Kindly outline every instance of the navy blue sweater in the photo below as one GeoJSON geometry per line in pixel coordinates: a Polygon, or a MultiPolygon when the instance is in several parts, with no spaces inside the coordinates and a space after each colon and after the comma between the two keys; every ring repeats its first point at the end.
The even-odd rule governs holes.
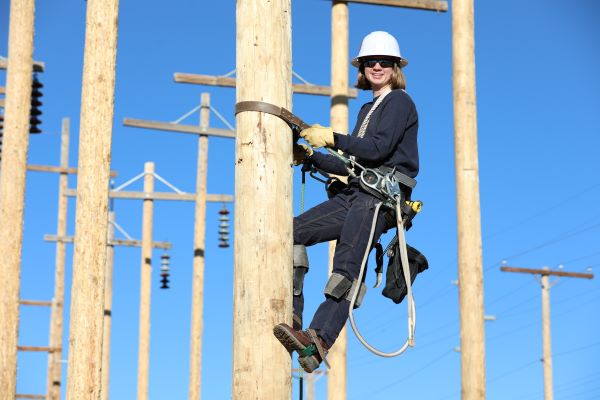
{"type": "MultiPolygon", "coordinates": [[[[362,122],[373,105],[377,98],[363,105],[359,113],[355,127],[351,135],[346,135],[334,133],[335,147],[348,155],[355,156],[358,163],[368,168],[375,168],[381,166],[395,167],[399,171],[413,178],[417,176],[419,169],[418,149],[417,145],[418,117],[415,105],[409,95],[402,90],[398,89],[389,93],[371,116],[364,138],[358,138],[357,134],[362,122]]],[[[346,176],[348,174],[343,162],[331,155],[319,152],[315,152],[311,158],[315,166],[323,171],[338,175],[346,176]]]]}

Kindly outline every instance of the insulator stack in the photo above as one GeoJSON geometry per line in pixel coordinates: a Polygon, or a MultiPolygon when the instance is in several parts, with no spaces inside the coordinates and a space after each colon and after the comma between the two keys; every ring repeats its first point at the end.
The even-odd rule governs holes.
{"type": "Polygon", "coordinates": [[[219,228],[219,248],[229,248],[229,218],[228,216],[230,212],[223,203],[223,208],[219,212],[220,216],[219,221],[220,221],[219,228]]]}
{"type": "Polygon", "coordinates": [[[32,81],[31,103],[30,114],[30,128],[29,132],[32,134],[38,134],[42,132],[38,126],[41,122],[40,118],[39,118],[42,113],[40,109],[43,103],[39,100],[43,95],[41,89],[43,85],[38,79],[36,74],[35,74],[32,81]]]}
{"type": "Polygon", "coordinates": [[[161,257],[161,281],[160,279],[161,284],[160,288],[163,289],[168,289],[169,287],[169,283],[170,269],[169,264],[170,266],[170,257],[169,255],[166,251],[161,257]]]}

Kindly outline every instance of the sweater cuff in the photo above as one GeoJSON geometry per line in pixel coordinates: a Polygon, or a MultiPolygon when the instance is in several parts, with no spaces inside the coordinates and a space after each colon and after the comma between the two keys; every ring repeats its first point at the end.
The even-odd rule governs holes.
{"type": "Polygon", "coordinates": [[[336,148],[341,150],[344,151],[347,145],[348,141],[348,135],[337,133],[334,132],[334,144],[336,148]]]}

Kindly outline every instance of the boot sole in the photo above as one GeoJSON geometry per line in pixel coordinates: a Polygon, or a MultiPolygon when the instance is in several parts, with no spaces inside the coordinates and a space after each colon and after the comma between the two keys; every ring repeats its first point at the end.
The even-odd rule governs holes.
{"type": "Polygon", "coordinates": [[[280,342],[290,353],[294,351],[301,351],[307,347],[301,343],[291,332],[289,328],[282,326],[278,325],[273,328],[273,334],[280,342]]]}
{"type": "Polygon", "coordinates": [[[316,358],[315,356],[306,356],[304,357],[299,357],[298,360],[299,364],[303,369],[304,371],[308,373],[312,373],[314,371],[319,368],[320,364],[316,358]]]}

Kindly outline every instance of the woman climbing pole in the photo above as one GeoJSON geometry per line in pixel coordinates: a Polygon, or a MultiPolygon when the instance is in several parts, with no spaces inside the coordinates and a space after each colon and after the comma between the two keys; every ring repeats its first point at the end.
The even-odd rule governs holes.
{"type": "MultiPolygon", "coordinates": [[[[333,155],[314,151],[307,145],[295,145],[294,156],[296,162],[308,161],[320,170],[336,175],[349,176],[348,183],[324,202],[294,218],[294,286],[293,293],[294,319],[293,327],[283,323],[274,326],[274,335],[289,352],[297,351],[299,363],[306,372],[313,372],[326,358],[327,352],[332,347],[349,316],[349,308],[356,286],[360,287],[354,306],[358,307],[366,289],[365,285],[358,280],[364,255],[386,230],[396,225],[396,217],[393,207],[382,208],[374,222],[374,216],[382,201],[377,192],[359,178],[347,168],[347,164],[333,155]],[[304,302],[302,287],[305,273],[309,270],[305,246],[337,239],[333,263],[333,270],[324,290],[325,300],[318,308],[307,330],[302,330],[302,317],[304,302]]],[[[411,181],[417,175],[419,167],[417,143],[418,117],[415,105],[405,90],[405,78],[401,69],[409,63],[401,55],[398,43],[388,32],[377,31],[369,34],[363,39],[358,55],[351,62],[358,70],[357,88],[372,91],[373,100],[362,106],[352,135],[335,134],[331,128],[315,125],[302,131],[300,135],[314,148],[327,147],[340,150],[361,166],[401,182],[411,181]]],[[[410,199],[411,186],[401,184],[400,189],[404,200],[410,199]]]]}

